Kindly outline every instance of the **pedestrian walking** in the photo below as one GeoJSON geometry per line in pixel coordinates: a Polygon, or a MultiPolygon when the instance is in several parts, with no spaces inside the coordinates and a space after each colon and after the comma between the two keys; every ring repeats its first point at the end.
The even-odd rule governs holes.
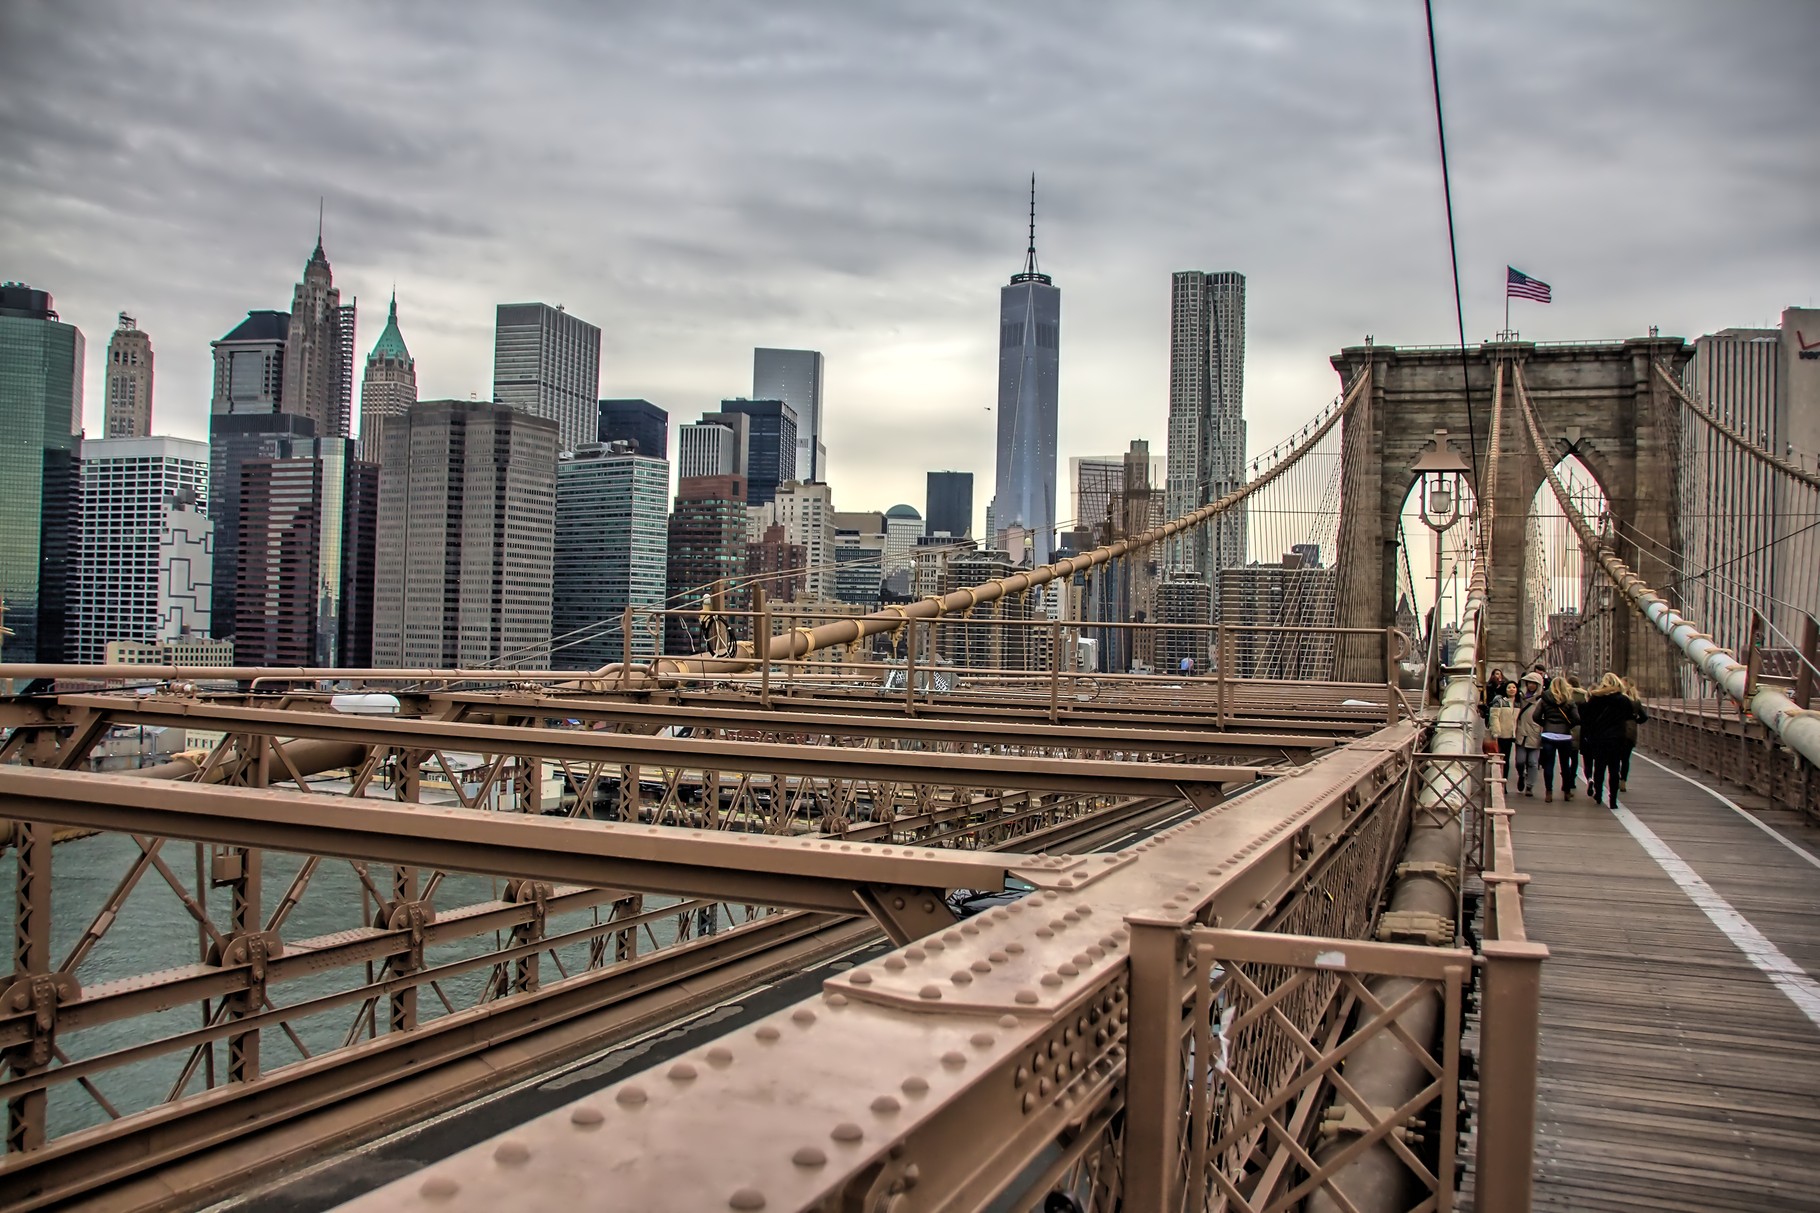
{"type": "Polygon", "coordinates": [[[1495,700],[1501,696],[1508,697],[1514,696],[1515,688],[1504,675],[1500,669],[1492,669],[1487,679],[1481,705],[1481,717],[1490,725],[1490,712],[1495,700]]]}
{"type": "Polygon", "coordinates": [[[1532,671],[1524,676],[1519,684],[1515,728],[1515,776],[1516,790],[1526,796],[1533,797],[1539,753],[1541,746],[1541,729],[1536,719],[1544,684],[1542,676],[1532,671]]]}
{"type": "Polygon", "coordinates": [[[1577,768],[1577,753],[1575,736],[1580,724],[1579,711],[1571,685],[1565,677],[1557,676],[1539,697],[1536,709],[1536,722],[1539,727],[1541,746],[1540,760],[1545,801],[1552,801],[1555,770],[1558,764],[1562,773],[1563,796],[1567,802],[1573,799],[1577,768]]]}
{"type": "Polygon", "coordinates": [[[1594,802],[1606,801],[1615,810],[1620,787],[1619,763],[1626,751],[1625,725],[1634,720],[1640,708],[1629,696],[1623,679],[1613,672],[1607,672],[1589,693],[1587,701],[1580,710],[1581,744],[1588,761],[1588,791],[1594,802]]]}
{"type": "Polygon", "coordinates": [[[1618,762],[1618,789],[1627,791],[1628,779],[1632,753],[1639,739],[1639,724],[1649,721],[1643,697],[1635,681],[1626,679],[1625,684],[1625,694],[1634,706],[1634,713],[1624,723],[1624,740],[1618,762]]]}
{"type": "Polygon", "coordinates": [[[1493,671],[1497,682],[1487,684],[1487,711],[1490,733],[1495,740],[1503,765],[1503,775],[1508,778],[1513,753],[1516,743],[1516,727],[1518,711],[1514,698],[1516,687],[1504,680],[1499,672],[1493,671]]]}

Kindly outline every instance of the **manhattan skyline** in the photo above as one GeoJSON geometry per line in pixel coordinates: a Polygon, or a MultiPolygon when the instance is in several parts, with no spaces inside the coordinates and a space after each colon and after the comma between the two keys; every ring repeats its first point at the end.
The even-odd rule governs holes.
{"type": "MultiPolygon", "coordinates": [[[[157,432],[185,438],[206,433],[210,342],[254,309],[284,307],[313,241],[317,196],[327,197],[325,240],[344,299],[367,299],[356,349],[370,347],[394,279],[407,306],[422,399],[489,392],[494,306],[521,298],[560,303],[602,328],[601,395],[645,398],[689,418],[742,389],[755,346],[816,349],[828,356],[826,442],[843,506],[919,501],[928,468],[971,469],[990,493],[996,341],[994,292],[1021,231],[1028,171],[1045,180],[1045,266],[1069,284],[1069,352],[1060,383],[1060,457],[1115,449],[1166,433],[1170,273],[1195,266],[1233,267],[1248,277],[1247,403],[1253,452],[1268,446],[1335,393],[1327,355],[1367,334],[1401,345],[1451,341],[1453,329],[1419,11],[1313,5],[1287,15],[1253,4],[1211,15],[1167,7],[976,12],[954,4],[909,15],[792,4],[700,22],[663,10],[492,12],[430,27],[408,9],[315,8],[299,12],[125,8],[79,27],[53,5],[10,4],[0,16],[1,87],[11,115],[0,160],[2,275],[53,292],[62,315],[88,335],[86,429],[101,434],[104,338],[120,310],[136,316],[158,349],[157,432]],[[578,141],[536,116],[555,100],[598,134],[578,141]],[[1222,63],[1217,87],[1195,64],[1222,63]]],[[[1517,313],[1526,339],[1580,339],[1641,331],[1651,323],[1689,338],[1814,300],[1820,242],[1803,202],[1820,188],[1820,137],[1799,121],[1819,11],[1800,3],[1704,7],[1530,5],[1520,15],[1438,6],[1470,341],[1501,328],[1503,265],[1519,263],[1555,283],[1556,303],[1517,313]]]]}

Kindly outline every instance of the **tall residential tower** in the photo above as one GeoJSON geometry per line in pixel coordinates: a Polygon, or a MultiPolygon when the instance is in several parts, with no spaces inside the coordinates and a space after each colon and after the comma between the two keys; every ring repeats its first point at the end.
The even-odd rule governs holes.
{"type": "Polygon", "coordinates": [[[122,311],[108,348],[104,429],[108,439],[150,436],[153,378],[153,355],[148,335],[137,327],[135,319],[122,311]]]}
{"type": "Polygon", "coordinates": [[[1030,536],[1032,564],[1041,565],[1051,560],[1056,526],[1056,494],[1060,292],[1049,275],[1038,272],[1034,241],[1035,176],[1031,182],[1029,242],[1024,267],[1001,289],[996,477],[989,515],[989,543],[1009,528],[1019,528],[1030,536]]]}
{"type": "MultiPolygon", "coordinates": [[[[1237,272],[1180,271],[1173,275],[1171,322],[1169,422],[1165,516],[1175,519],[1236,489],[1245,479],[1246,426],[1242,412],[1245,332],[1245,277],[1237,272]]],[[[1212,524],[1171,541],[1167,564],[1173,570],[1191,572],[1213,585],[1220,569],[1247,563],[1247,517],[1242,505],[1212,524]]]]}

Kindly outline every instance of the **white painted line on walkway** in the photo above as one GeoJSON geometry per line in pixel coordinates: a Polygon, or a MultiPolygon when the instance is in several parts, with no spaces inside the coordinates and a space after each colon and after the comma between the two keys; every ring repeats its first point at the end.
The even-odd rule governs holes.
{"type": "Polygon", "coordinates": [[[1778,831],[1709,786],[1640,753],[1633,753],[1633,757],[1641,759],[1663,771],[1693,785],[1736,813],[1813,866],[1820,869],[1820,858],[1797,844],[1778,831]]]}
{"type": "Polygon", "coordinates": [[[1820,1029],[1820,985],[1742,916],[1649,827],[1628,810],[1621,807],[1610,811],[1651,857],[1709,919],[1742,951],[1748,960],[1775,984],[1816,1027],[1820,1029]]]}

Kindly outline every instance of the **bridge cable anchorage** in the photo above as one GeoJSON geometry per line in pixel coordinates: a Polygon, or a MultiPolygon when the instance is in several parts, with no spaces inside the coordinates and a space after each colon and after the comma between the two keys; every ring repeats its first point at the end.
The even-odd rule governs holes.
{"type": "Polygon", "coordinates": [[[1635,609],[1685,655],[1708,681],[1735,700],[1809,762],[1820,767],[1820,711],[1803,709],[1782,691],[1761,682],[1751,687],[1748,669],[1735,655],[1712,640],[1697,623],[1675,610],[1601,541],[1577,506],[1553,467],[1525,385],[1521,365],[1513,366],[1516,395],[1533,449],[1545,470],[1546,478],[1585,552],[1595,558],[1613,584],[1623,591],[1635,609]]]}
{"type": "Polygon", "coordinates": [[[1820,476],[1807,471],[1791,461],[1778,456],[1753,442],[1746,436],[1705,408],[1692,393],[1679,383],[1660,361],[1655,361],[1655,371],[1691,412],[1748,454],[1771,467],[1820,491],[1820,476]]]}
{"type": "MultiPolygon", "coordinates": [[[[762,655],[718,658],[708,654],[664,659],[662,677],[670,679],[740,673],[767,662],[791,660],[797,635],[805,636],[813,649],[856,641],[896,629],[906,621],[928,620],[971,609],[1111,562],[1117,557],[1151,547],[1175,535],[1203,526],[1234,508],[1282,476],[1348,416],[1370,380],[1369,363],[1354,376],[1336,408],[1270,468],[1215,501],[1143,533],[1083,553],[978,585],[927,597],[907,605],[782,634],[771,639],[762,655]]],[[[626,688],[648,685],[659,678],[655,662],[626,665],[616,662],[589,673],[577,674],[577,680],[617,679],[626,688]]]]}

